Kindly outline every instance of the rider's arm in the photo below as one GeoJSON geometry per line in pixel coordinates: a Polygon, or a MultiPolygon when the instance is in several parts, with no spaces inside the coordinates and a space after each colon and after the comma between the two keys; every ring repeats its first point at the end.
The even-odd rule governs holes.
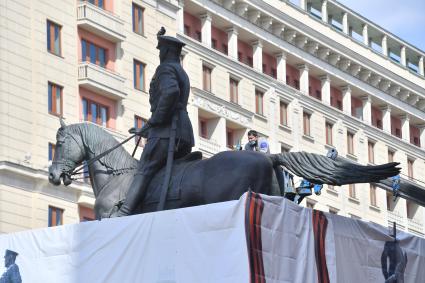
{"type": "Polygon", "coordinates": [[[174,71],[171,66],[165,66],[158,75],[159,85],[159,93],[155,95],[159,95],[159,100],[156,108],[152,114],[151,118],[149,119],[149,123],[154,126],[168,123],[171,119],[172,115],[175,111],[175,106],[177,102],[180,92],[178,81],[174,71]]]}

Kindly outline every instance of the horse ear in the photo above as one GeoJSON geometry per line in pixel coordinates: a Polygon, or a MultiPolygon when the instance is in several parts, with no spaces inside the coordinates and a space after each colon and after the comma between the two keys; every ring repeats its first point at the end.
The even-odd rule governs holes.
{"type": "Polygon", "coordinates": [[[61,127],[64,128],[66,127],[66,125],[63,119],[61,118],[59,118],[61,127]]]}

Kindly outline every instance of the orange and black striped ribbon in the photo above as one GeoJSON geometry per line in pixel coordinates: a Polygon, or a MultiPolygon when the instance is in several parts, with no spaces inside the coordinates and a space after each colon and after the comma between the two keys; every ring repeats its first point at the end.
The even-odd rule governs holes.
{"type": "Polygon", "coordinates": [[[249,257],[250,275],[250,283],[264,283],[266,282],[265,278],[263,261],[262,250],[261,227],[261,222],[262,214],[264,207],[264,203],[259,194],[250,191],[247,195],[245,210],[245,226],[248,250],[249,257]]]}
{"type": "Polygon", "coordinates": [[[322,211],[313,210],[313,227],[314,235],[315,253],[316,263],[318,275],[318,283],[329,283],[329,277],[326,260],[325,247],[325,241],[328,222],[327,218],[322,211]]]}

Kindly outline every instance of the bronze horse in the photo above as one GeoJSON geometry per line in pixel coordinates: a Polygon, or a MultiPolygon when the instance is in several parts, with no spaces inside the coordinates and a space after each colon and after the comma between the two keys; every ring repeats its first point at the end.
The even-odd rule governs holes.
{"type": "MultiPolygon", "coordinates": [[[[227,151],[219,153],[208,159],[201,160],[201,154],[195,152],[180,160],[175,160],[173,167],[173,172],[166,200],[165,209],[171,209],[234,200],[238,199],[242,194],[248,190],[263,194],[274,195],[281,195],[281,191],[274,175],[276,167],[283,166],[291,172],[313,183],[319,184],[342,185],[346,184],[376,182],[398,174],[400,169],[396,167],[399,163],[391,163],[375,166],[363,166],[354,164],[340,158],[333,160],[321,155],[302,152],[275,154],[266,154],[249,151],[227,151]]],[[[61,179],[66,186],[72,182],[72,172],[82,161],[87,161],[118,144],[112,136],[100,127],[86,123],[75,124],[67,126],[61,120],[61,126],[57,132],[57,141],[54,159],[49,169],[49,181],[56,185],[61,185],[61,179]]],[[[94,208],[97,219],[108,217],[124,200],[137,168],[137,161],[121,146],[104,156],[88,167],[92,187],[96,199],[94,208]]],[[[155,211],[159,201],[161,184],[164,173],[164,168],[159,171],[151,182],[147,194],[135,214],[155,211]]]]}

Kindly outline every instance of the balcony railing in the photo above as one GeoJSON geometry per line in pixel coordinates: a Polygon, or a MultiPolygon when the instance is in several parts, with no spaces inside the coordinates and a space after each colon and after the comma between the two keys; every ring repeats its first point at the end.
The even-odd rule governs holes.
{"type": "Polygon", "coordinates": [[[111,71],[88,62],[81,62],[78,68],[78,77],[79,85],[84,87],[95,92],[106,96],[113,99],[121,99],[126,97],[124,90],[125,78],[111,71]]]}
{"type": "Polygon", "coordinates": [[[113,14],[98,7],[87,2],[83,2],[77,6],[77,22],[78,26],[95,34],[105,38],[113,42],[120,42],[125,40],[124,29],[124,22],[120,18],[113,14]]]}
{"type": "Polygon", "coordinates": [[[205,138],[199,137],[199,144],[198,146],[201,151],[205,153],[206,153],[207,157],[211,156],[219,152],[220,152],[220,145],[213,140],[210,140],[205,138]]]}

